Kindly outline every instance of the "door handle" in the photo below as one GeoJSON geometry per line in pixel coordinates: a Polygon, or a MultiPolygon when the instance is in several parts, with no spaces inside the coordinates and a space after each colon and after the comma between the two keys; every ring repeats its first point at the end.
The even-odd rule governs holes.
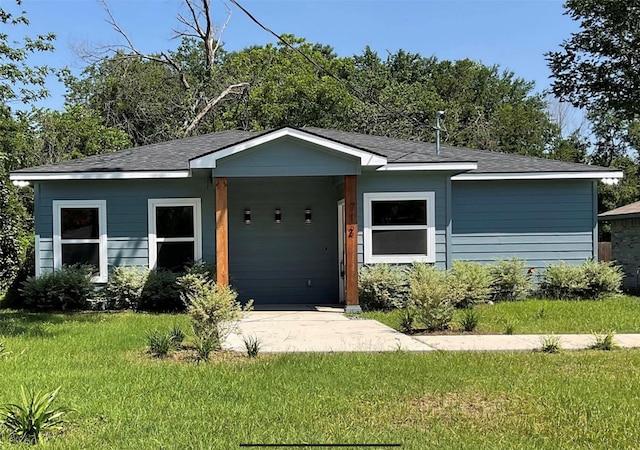
{"type": "Polygon", "coordinates": [[[343,279],[345,275],[344,265],[344,261],[341,261],[340,264],[340,275],[343,279]]]}

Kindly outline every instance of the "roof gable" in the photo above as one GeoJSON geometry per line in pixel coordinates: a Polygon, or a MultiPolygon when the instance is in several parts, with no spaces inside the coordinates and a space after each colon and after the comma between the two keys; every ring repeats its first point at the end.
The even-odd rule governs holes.
{"type": "Polygon", "coordinates": [[[257,136],[246,141],[229,146],[225,148],[216,150],[189,160],[189,169],[206,168],[216,168],[218,161],[225,158],[287,137],[293,138],[301,141],[317,145],[330,150],[349,156],[358,158],[362,167],[372,166],[378,167],[386,164],[387,158],[379,154],[369,151],[364,150],[318,136],[293,128],[286,127],[257,136]]]}

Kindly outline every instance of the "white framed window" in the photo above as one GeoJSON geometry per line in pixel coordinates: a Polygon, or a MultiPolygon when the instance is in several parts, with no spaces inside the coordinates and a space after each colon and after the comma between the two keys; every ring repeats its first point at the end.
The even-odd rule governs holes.
{"type": "Polygon", "coordinates": [[[420,262],[435,263],[435,192],[385,192],[383,193],[364,193],[363,197],[364,223],[364,260],[365,264],[374,263],[403,263],[420,262]]]}
{"type": "Polygon", "coordinates": [[[156,269],[164,269],[172,271],[182,271],[184,267],[202,259],[201,204],[200,198],[176,198],[172,199],[148,199],[148,214],[149,268],[156,269]]]}
{"type": "Polygon", "coordinates": [[[58,269],[64,266],[78,264],[94,266],[94,282],[106,282],[108,277],[107,258],[107,235],[106,200],[53,200],[52,205],[53,219],[54,269],[58,269]]]}

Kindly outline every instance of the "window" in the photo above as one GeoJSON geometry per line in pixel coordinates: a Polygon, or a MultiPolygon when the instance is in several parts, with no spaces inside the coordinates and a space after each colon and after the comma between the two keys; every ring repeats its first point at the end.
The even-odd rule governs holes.
{"type": "Polygon", "coordinates": [[[107,260],[106,200],[66,200],[64,201],[53,201],[53,229],[54,251],[54,268],[60,268],[67,265],[82,264],[94,267],[94,282],[106,282],[108,277],[107,260]]]}
{"type": "Polygon", "coordinates": [[[431,192],[410,192],[406,193],[364,193],[364,263],[383,263],[435,262],[435,194],[431,192]]]}
{"type": "Polygon", "coordinates": [[[185,266],[201,260],[202,256],[200,207],[201,203],[199,198],[189,198],[185,199],[149,199],[149,267],[174,271],[181,271],[185,266]]]}

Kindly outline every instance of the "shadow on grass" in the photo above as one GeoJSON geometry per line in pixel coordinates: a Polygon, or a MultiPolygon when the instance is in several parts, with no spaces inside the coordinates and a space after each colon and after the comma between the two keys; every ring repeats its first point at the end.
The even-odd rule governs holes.
{"type": "Polygon", "coordinates": [[[106,315],[97,312],[41,313],[33,313],[25,311],[11,310],[0,310],[0,336],[9,337],[50,337],[58,333],[53,333],[52,326],[60,324],[71,323],[96,323],[104,321],[106,315]]]}

